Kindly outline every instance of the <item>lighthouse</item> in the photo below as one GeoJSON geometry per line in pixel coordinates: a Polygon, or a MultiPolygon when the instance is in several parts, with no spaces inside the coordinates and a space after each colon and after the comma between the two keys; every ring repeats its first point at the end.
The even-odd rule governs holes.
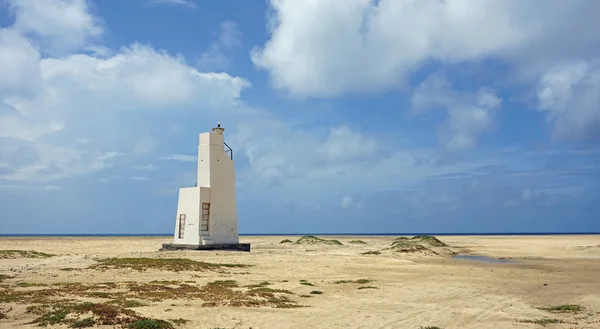
{"type": "Polygon", "coordinates": [[[250,251],[250,244],[239,244],[236,198],[235,170],[233,156],[233,151],[224,140],[224,129],[219,122],[212,131],[199,134],[197,172],[197,186],[180,188],[174,228],[173,244],[163,244],[162,250],[190,249],[199,250],[229,250],[250,251]]]}

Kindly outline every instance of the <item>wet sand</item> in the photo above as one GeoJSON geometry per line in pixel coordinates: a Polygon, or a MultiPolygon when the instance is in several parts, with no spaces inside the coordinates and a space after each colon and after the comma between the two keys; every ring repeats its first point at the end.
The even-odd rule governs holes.
{"type": "MultiPolygon", "coordinates": [[[[269,281],[269,288],[290,290],[289,298],[303,307],[296,308],[250,307],[205,307],[203,299],[157,301],[134,309],[141,315],[161,319],[183,318],[190,321],[175,328],[416,328],[430,326],[442,328],[544,328],[538,324],[525,322],[547,318],[560,320],[564,323],[548,324],[545,328],[600,328],[600,236],[582,235],[578,236],[484,236],[438,237],[457,253],[510,259],[515,263],[494,263],[457,259],[448,254],[401,253],[386,250],[395,237],[322,237],[341,241],[344,246],[280,244],[283,239],[296,240],[300,237],[241,237],[241,242],[252,244],[252,252],[192,251],[158,252],[162,243],[172,242],[169,237],[114,237],[0,238],[0,250],[12,249],[37,251],[57,255],[49,258],[28,258],[0,259],[0,274],[14,276],[3,281],[1,289],[28,289],[15,287],[20,282],[47,284],[71,282],[87,283],[168,280],[188,281],[200,287],[217,280],[235,280],[240,286],[269,281]],[[130,269],[89,269],[97,260],[110,257],[184,258],[213,263],[246,264],[252,267],[229,271],[176,272],[153,269],[141,272],[130,269]],[[553,313],[538,308],[564,304],[576,304],[585,307],[584,311],[576,313],[553,313]],[[334,283],[340,280],[354,280],[369,279],[369,283],[334,283]],[[358,238],[367,244],[349,244],[358,238]],[[382,251],[375,255],[363,255],[368,251],[382,251]],[[300,284],[303,279],[315,286],[300,284]],[[309,294],[316,289],[323,294],[309,294]]],[[[27,303],[2,303],[1,308],[10,309],[5,319],[0,319],[0,328],[39,328],[33,324],[24,324],[37,316],[26,312],[27,303]]]]}

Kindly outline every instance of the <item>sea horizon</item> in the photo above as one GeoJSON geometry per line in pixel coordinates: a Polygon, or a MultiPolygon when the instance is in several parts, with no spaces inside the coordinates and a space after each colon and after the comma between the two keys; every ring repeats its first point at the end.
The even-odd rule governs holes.
{"type": "MultiPolygon", "coordinates": [[[[429,232],[424,232],[410,233],[399,232],[395,233],[240,233],[239,236],[305,236],[309,235],[320,236],[412,236],[421,235],[444,236],[533,236],[556,235],[600,235],[600,232],[455,232],[451,233],[429,232]]],[[[97,234],[81,233],[64,233],[62,234],[0,234],[0,237],[171,237],[174,233],[147,233],[143,234],[127,233],[101,233],[97,234]]]]}

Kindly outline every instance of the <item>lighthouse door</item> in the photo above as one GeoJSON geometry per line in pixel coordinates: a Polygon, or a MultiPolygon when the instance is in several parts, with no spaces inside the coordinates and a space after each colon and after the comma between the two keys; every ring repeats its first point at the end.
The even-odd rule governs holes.
{"type": "Polygon", "coordinates": [[[210,203],[202,203],[202,209],[201,226],[200,235],[205,236],[209,235],[209,228],[210,208],[210,203]]]}

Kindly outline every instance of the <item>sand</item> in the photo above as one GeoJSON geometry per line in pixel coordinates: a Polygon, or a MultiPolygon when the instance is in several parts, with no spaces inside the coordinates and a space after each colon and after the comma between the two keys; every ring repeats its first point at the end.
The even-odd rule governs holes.
{"type": "MultiPolygon", "coordinates": [[[[141,315],[161,319],[183,318],[191,321],[176,328],[417,328],[431,326],[442,328],[543,328],[540,324],[519,322],[547,318],[560,320],[567,323],[548,324],[545,328],[600,328],[600,236],[480,236],[438,237],[454,251],[462,254],[483,255],[495,258],[508,258],[515,263],[495,263],[455,259],[449,254],[433,255],[384,251],[378,255],[363,255],[362,252],[382,250],[389,247],[395,237],[323,237],[341,241],[344,246],[279,244],[285,238],[295,241],[300,237],[241,237],[241,242],[252,243],[252,252],[192,251],[157,252],[162,243],[171,242],[168,237],[120,237],[0,238],[0,249],[32,250],[58,255],[50,258],[0,259],[0,274],[15,276],[4,280],[1,289],[36,289],[14,287],[19,282],[47,284],[69,282],[82,282],[86,283],[165,280],[193,281],[193,285],[203,286],[214,280],[235,280],[240,286],[268,281],[269,287],[291,291],[290,299],[305,307],[294,308],[252,307],[203,307],[204,301],[199,298],[188,300],[176,299],[152,302],[147,306],[133,308],[141,315]],[[138,271],[130,269],[88,269],[96,260],[109,257],[185,258],[213,263],[248,264],[252,267],[224,271],[178,272],[159,270],[138,271]],[[563,304],[576,304],[585,307],[584,311],[576,313],[553,313],[538,308],[563,304]],[[334,283],[339,280],[353,280],[370,279],[370,283],[334,283]],[[349,244],[356,239],[363,240],[367,244],[349,244]],[[315,286],[301,285],[301,279],[315,286]],[[357,289],[366,285],[377,289],[357,289]],[[314,289],[324,293],[310,295],[314,289]],[[76,269],[65,271],[60,268],[76,269]]],[[[38,328],[33,324],[24,324],[38,317],[25,311],[27,303],[2,303],[1,308],[10,309],[5,319],[0,319],[0,328],[38,328]]]]}

